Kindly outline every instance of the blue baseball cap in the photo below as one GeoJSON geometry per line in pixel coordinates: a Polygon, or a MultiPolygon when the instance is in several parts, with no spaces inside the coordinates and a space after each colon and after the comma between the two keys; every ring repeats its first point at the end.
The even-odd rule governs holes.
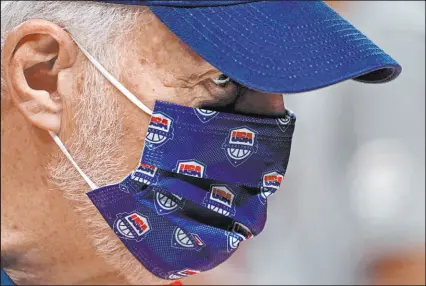
{"type": "Polygon", "coordinates": [[[303,92],[321,88],[350,79],[366,83],[385,83],[394,79],[402,72],[402,67],[390,56],[322,1],[301,1],[219,0],[137,0],[133,1],[101,1],[119,4],[149,6],[153,13],[176,35],[203,58],[219,70],[241,84],[256,90],[278,93],[292,93],[303,92]]]}

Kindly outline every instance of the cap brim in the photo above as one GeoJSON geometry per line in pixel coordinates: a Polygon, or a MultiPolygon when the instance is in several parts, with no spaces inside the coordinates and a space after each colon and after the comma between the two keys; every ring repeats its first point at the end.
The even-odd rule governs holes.
{"type": "Polygon", "coordinates": [[[207,61],[222,72],[236,81],[250,88],[267,92],[286,93],[302,92],[317,89],[350,79],[371,83],[382,83],[391,81],[400,74],[402,69],[399,64],[327,5],[320,1],[264,1],[227,6],[185,8],[179,7],[154,6],[150,8],[168,28],[207,61]]]}

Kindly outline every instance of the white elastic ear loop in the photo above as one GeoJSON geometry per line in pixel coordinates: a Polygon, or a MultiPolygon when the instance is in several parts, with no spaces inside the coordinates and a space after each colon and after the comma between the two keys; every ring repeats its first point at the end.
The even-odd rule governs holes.
{"type": "Polygon", "coordinates": [[[48,131],[50,135],[63,153],[66,157],[72,164],[80,174],[86,182],[90,187],[93,190],[98,188],[98,186],[94,183],[90,179],[79,167],[67,150],[65,146],[60,139],[56,134],[50,131],[48,131]]]}
{"type": "MultiPolygon", "coordinates": [[[[81,50],[89,60],[106,78],[109,81],[118,89],[133,103],[143,111],[152,116],[152,110],[146,106],[138,99],[127,89],[112,75],[93,57],[74,39],[75,43],[78,45],[81,50]]],[[[99,188],[79,167],[70,154],[60,139],[54,132],[48,131],[50,135],[60,149],[66,157],[76,169],[92,190],[99,188]]]]}
{"type": "Polygon", "coordinates": [[[152,115],[152,110],[145,105],[135,96],[126,88],[111,74],[92,56],[87,52],[77,40],[73,38],[74,41],[89,60],[105,77],[112,84],[123,93],[126,97],[143,111],[150,115],[152,115]]]}

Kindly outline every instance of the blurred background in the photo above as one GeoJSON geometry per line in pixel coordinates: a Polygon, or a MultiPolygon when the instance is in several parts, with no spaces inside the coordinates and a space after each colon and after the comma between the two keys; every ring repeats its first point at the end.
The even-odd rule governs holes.
{"type": "Polygon", "coordinates": [[[402,64],[403,72],[400,78],[389,84],[371,85],[350,81],[309,93],[294,95],[285,95],[285,105],[296,113],[297,121],[289,167],[280,192],[269,199],[268,218],[265,230],[252,241],[241,244],[238,252],[223,265],[203,275],[185,280],[185,284],[329,284],[349,285],[370,284],[389,284],[402,285],[425,284],[425,1],[334,1],[330,5],[402,64]]]}
{"type": "Polygon", "coordinates": [[[242,243],[238,252],[228,261],[212,271],[184,280],[185,284],[290,284],[294,285],[311,284],[357,285],[361,284],[394,285],[425,284],[425,1],[333,1],[329,4],[402,64],[404,73],[396,80],[386,85],[370,85],[349,81],[313,92],[295,95],[285,95],[286,106],[295,112],[298,117],[289,166],[281,190],[269,199],[268,220],[265,231],[248,243],[242,243]]]}

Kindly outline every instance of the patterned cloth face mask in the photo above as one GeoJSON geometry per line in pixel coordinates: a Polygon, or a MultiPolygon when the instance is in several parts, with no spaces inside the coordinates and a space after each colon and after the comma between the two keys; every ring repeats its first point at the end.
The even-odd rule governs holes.
{"type": "Polygon", "coordinates": [[[267,198],[280,188],[288,164],[295,121],[295,115],[288,110],[283,118],[271,119],[226,113],[187,107],[156,100],[153,112],[141,102],[114,78],[77,42],[81,50],[106,78],[135,104],[151,116],[139,165],[121,182],[99,188],[85,175],[72,158],[61,141],[54,133],[50,133],[56,143],[92,189],[87,195],[128,250],[151,272],[160,278],[174,280],[212,269],[230,257],[236,250],[240,242],[251,238],[261,233],[266,221],[267,198]]]}

